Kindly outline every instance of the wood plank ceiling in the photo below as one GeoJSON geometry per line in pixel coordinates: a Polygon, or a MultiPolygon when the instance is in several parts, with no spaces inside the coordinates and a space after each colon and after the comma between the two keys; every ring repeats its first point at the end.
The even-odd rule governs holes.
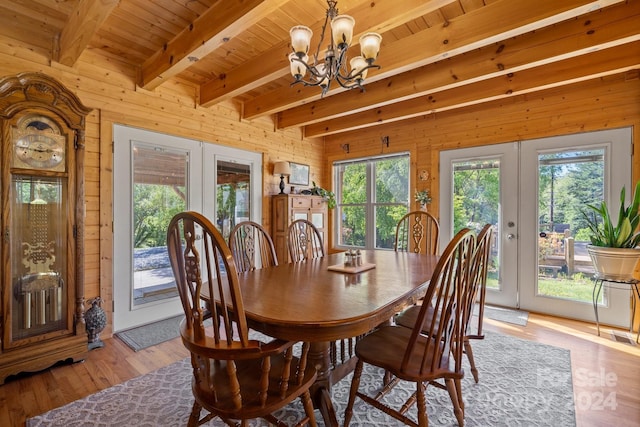
{"type": "MultiPolygon", "coordinates": [[[[355,17],[354,41],[365,31],[377,31],[384,37],[378,62],[382,69],[370,71],[365,83],[366,92],[335,87],[322,99],[318,87],[290,86],[288,55],[291,51],[288,31],[293,25],[304,24],[315,30],[312,45],[317,44],[327,5],[325,0],[3,0],[0,4],[0,34],[70,67],[82,60],[87,49],[119,60],[138,69],[138,86],[151,91],[173,78],[197,86],[197,101],[205,108],[226,100],[234,100],[246,121],[269,114],[277,128],[302,127],[306,136],[315,137],[365,128],[540,90],[624,72],[637,78],[640,60],[640,0],[339,0],[339,12],[355,17]]],[[[360,52],[355,41],[349,52],[350,57],[360,52]]]]}

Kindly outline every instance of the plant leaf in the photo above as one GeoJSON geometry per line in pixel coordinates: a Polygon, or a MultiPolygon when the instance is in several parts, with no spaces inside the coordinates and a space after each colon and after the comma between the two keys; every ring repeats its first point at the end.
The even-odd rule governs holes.
{"type": "Polygon", "coordinates": [[[618,235],[615,242],[617,247],[624,247],[625,241],[627,241],[631,235],[632,231],[631,224],[628,218],[624,218],[619,229],[618,235]]]}

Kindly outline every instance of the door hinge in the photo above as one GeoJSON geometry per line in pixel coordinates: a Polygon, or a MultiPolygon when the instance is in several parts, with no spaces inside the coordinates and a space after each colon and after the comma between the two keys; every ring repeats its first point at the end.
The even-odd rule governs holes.
{"type": "Polygon", "coordinates": [[[77,225],[73,225],[73,237],[76,238],[77,238],[77,225]]]}

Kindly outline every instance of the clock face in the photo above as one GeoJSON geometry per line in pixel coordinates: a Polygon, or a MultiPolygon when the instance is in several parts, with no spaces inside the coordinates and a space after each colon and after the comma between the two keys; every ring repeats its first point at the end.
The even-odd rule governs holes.
{"type": "Polygon", "coordinates": [[[57,132],[57,126],[48,119],[41,117],[32,117],[31,120],[21,123],[18,127],[14,129],[14,167],[51,170],[56,171],[64,171],[65,167],[65,137],[57,132]]]}
{"type": "Polygon", "coordinates": [[[60,164],[64,159],[64,149],[55,139],[42,135],[32,134],[34,135],[26,135],[16,141],[16,154],[19,159],[25,163],[36,168],[43,168],[50,169],[60,164]]]}

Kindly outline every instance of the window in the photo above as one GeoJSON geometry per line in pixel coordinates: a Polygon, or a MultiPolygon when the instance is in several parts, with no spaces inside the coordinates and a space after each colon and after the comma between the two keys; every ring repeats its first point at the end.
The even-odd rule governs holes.
{"type": "Polygon", "coordinates": [[[409,188],[409,155],[405,154],[334,163],[334,181],[337,187],[336,226],[336,241],[338,246],[371,249],[392,249],[394,244],[396,224],[402,216],[408,212],[409,188]]]}

